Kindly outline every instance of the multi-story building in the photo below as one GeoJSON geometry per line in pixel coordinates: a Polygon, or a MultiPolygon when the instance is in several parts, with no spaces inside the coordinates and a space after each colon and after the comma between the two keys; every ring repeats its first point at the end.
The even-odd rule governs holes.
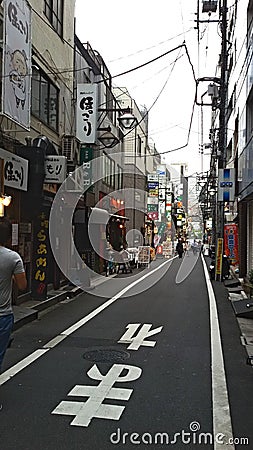
{"type": "Polygon", "coordinates": [[[57,2],[32,0],[28,3],[23,0],[12,1],[6,0],[0,6],[1,59],[0,59],[2,79],[1,84],[1,98],[2,108],[0,142],[0,156],[3,162],[3,182],[4,193],[11,195],[12,199],[11,205],[6,210],[16,232],[12,243],[14,249],[20,252],[24,260],[28,281],[28,288],[33,290],[34,295],[46,295],[46,286],[48,282],[59,283],[59,272],[51,253],[48,238],[48,218],[51,204],[64,171],[65,160],[61,158],[64,144],[64,137],[72,134],[74,120],[73,99],[74,16],[74,3],[61,0],[57,2]],[[38,257],[38,252],[43,239],[47,255],[43,260],[38,257]]]}
{"type": "Polygon", "coordinates": [[[148,141],[148,114],[146,110],[140,110],[135,101],[131,97],[126,88],[114,88],[114,93],[122,108],[129,108],[136,119],[136,124],[133,129],[128,132],[124,138],[125,145],[124,149],[125,153],[125,160],[123,180],[123,185],[126,196],[126,214],[129,218],[126,224],[127,230],[127,239],[129,247],[139,246],[143,243],[145,235],[146,211],[146,202],[147,163],[148,141]]]}
{"type": "Polygon", "coordinates": [[[229,4],[227,25],[228,55],[227,80],[228,80],[226,118],[226,131],[227,137],[226,160],[226,168],[235,168],[236,186],[236,198],[234,203],[230,203],[225,209],[225,216],[237,223],[239,227],[239,266],[240,276],[245,277],[253,265],[253,188],[252,184],[253,162],[252,150],[253,98],[252,58],[253,52],[252,42],[253,22],[253,0],[243,0],[239,4],[236,1],[229,4]]]}
{"type": "Polygon", "coordinates": [[[237,196],[239,216],[239,241],[240,263],[240,276],[246,276],[253,266],[253,190],[252,182],[253,166],[252,145],[253,129],[253,87],[252,64],[253,48],[252,44],[253,32],[253,0],[247,1],[245,0],[235,7],[230,23],[234,24],[233,33],[231,36],[233,44],[233,51],[231,54],[232,75],[229,84],[229,103],[228,112],[232,109],[228,124],[228,131],[232,126],[233,134],[230,132],[228,143],[228,149],[231,153],[231,160],[234,160],[238,184],[237,196]]]}

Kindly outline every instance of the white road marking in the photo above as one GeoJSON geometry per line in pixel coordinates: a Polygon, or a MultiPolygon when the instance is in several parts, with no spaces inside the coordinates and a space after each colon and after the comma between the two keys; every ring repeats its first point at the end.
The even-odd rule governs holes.
{"type": "Polygon", "coordinates": [[[2,385],[9,380],[15,376],[15,375],[28,366],[40,357],[44,355],[49,349],[39,349],[34,352],[9,369],[0,375],[0,385],[2,385]]]}
{"type": "Polygon", "coordinates": [[[145,339],[156,334],[160,333],[163,327],[164,326],[161,326],[157,328],[150,331],[152,324],[143,324],[137,335],[135,335],[137,331],[141,324],[137,323],[138,324],[128,324],[126,328],[127,328],[127,330],[118,342],[119,343],[123,343],[130,344],[127,348],[127,349],[134,350],[138,350],[140,346],[147,346],[154,347],[156,343],[156,341],[145,341],[145,339]]]}
{"type": "MultiPolygon", "coordinates": [[[[209,298],[210,318],[211,344],[211,359],[212,381],[212,391],[213,413],[213,432],[214,438],[219,435],[224,435],[224,442],[232,442],[233,435],[227,387],[223,355],[220,332],[218,315],[215,296],[210,279],[209,275],[203,255],[201,255],[205,275],[209,298]]],[[[214,442],[214,450],[224,450],[224,443],[214,442]]],[[[235,449],[234,444],[226,445],[226,448],[235,449]]]]}
{"type": "Polygon", "coordinates": [[[110,299],[104,303],[99,307],[86,316],[63,332],[60,334],[68,336],[74,332],[89,321],[114,302],[135,286],[146,278],[162,268],[165,265],[172,261],[174,258],[171,259],[166,261],[156,268],[150,272],[147,273],[140,278],[134,281],[134,282],[127,286],[110,299]]]}
{"type": "Polygon", "coordinates": [[[126,406],[118,405],[105,404],[102,402],[106,399],[121,400],[128,401],[133,391],[133,389],[113,387],[115,383],[123,382],[124,383],[134,381],[140,377],[142,373],[142,369],[136,366],[114,364],[109,370],[106,375],[102,375],[96,365],[93,365],[91,369],[86,374],[92,379],[100,381],[100,382],[97,386],[77,385],[68,393],[68,396],[83,397],[88,397],[87,401],[61,401],[57,407],[52,412],[52,414],[68,415],[75,416],[70,424],[77,426],[88,427],[93,418],[98,418],[115,420],[119,420],[126,406]],[[125,376],[121,374],[125,372],[125,376]]]}
{"type": "Polygon", "coordinates": [[[99,307],[67,329],[44,345],[42,348],[37,350],[6,371],[0,375],[0,385],[2,385],[17,374],[26,367],[33,363],[37,359],[42,356],[48,351],[53,348],[85,324],[92,319],[122,296],[133,287],[142,281],[146,278],[162,268],[165,265],[172,261],[175,257],[167,260],[159,266],[151,271],[147,273],[120,291],[114,296],[99,307]]]}

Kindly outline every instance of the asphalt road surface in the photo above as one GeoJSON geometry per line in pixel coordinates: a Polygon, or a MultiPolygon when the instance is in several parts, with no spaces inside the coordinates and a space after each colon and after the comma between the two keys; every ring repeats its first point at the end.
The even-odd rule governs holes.
{"type": "Polygon", "coordinates": [[[107,280],[93,291],[62,302],[35,321],[15,331],[13,345],[7,352],[4,364],[4,371],[0,377],[0,401],[3,407],[0,413],[0,450],[95,450],[144,448],[201,449],[253,449],[253,375],[252,368],[246,365],[246,353],[240,341],[240,332],[230,304],[227,299],[225,289],[221,283],[214,283],[212,287],[204,268],[203,258],[199,257],[192,264],[191,255],[180,269],[181,261],[177,258],[172,261],[157,259],[149,269],[135,271],[134,276],[126,275],[115,283],[115,278],[107,280]]]}

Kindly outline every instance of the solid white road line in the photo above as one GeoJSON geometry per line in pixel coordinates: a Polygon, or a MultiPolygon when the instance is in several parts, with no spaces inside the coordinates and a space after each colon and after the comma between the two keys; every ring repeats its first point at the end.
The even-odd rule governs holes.
{"type": "Polygon", "coordinates": [[[227,443],[226,448],[235,449],[234,444],[227,444],[233,441],[233,435],[227,387],[223,355],[220,332],[218,315],[215,296],[205,261],[203,256],[201,253],[202,262],[204,269],[209,298],[210,320],[211,342],[211,359],[212,381],[213,422],[214,450],[224,450],[224,443],[227,443]]]}
{"type": "Polygon", "coordinates": [[[0,385],[2,385],[13,377],[19,372],[28,366],[40,357],[44,355],[49,349],[38,349],[15,365],[0,375],[0,385]]]}
{"type": "Polygon", "coordinates": [[[42,356],[48,351],[53,348],[73,333],[78,329],[96,316],[110,305],[121,297],[134,286],[142,281],[146,278],[154,273],[173,260],[175,257],[167,260],[159,266],[153,270],[147,273],[120,291],[110,299],[97,308],[89,314],[64,331],[60,335],[56,336],[42,347],[43,348],[37,350],[0,375],[0,386],[6,382],[26,367],[42,356]]]}

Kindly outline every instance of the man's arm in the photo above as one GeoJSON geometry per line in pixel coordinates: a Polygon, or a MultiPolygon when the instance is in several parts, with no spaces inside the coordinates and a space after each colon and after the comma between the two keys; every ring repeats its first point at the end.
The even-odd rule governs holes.
{"type": "Polygon", "coordinates": [[[14,280],[19,290],[25,290],[27,286],[27,283],[26,274],[24,271],[23,273],[15,274],[14,275],[14,280]]]}

